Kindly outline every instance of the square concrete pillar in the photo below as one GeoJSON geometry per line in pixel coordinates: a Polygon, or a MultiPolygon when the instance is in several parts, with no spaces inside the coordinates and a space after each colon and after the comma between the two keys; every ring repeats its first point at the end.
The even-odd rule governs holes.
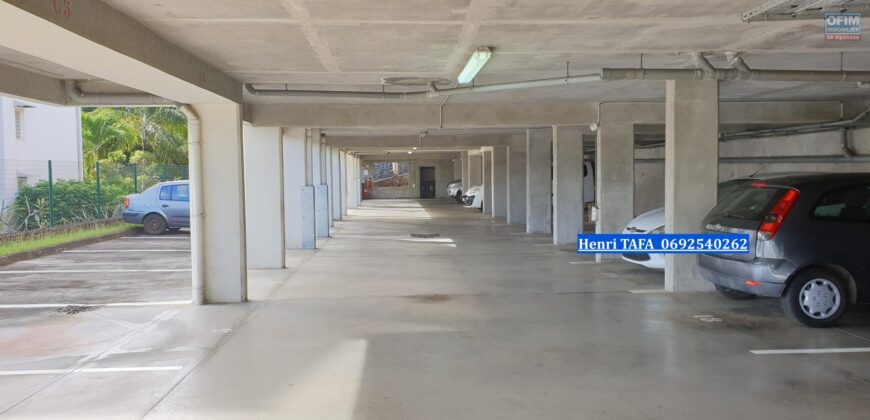
{"type": "Polygon", "coordinates": [[[493,152],[490,150],[486,150],[482,152],[482,158],[483,198],[483,207],[482,212],[485,214],[492,215],[493,203],[491,192],[493,188],[492,170],[493,162],[493,152]]]}
{"type": "Polygon", "coordinates": [[[524,225],[526,222],[526,141],[525,134],[521,136],[512,136],[509,142],[507,153],[508,153],[507,172],[508,179],[507,200],[508,205],[507,212],[507,221],[511,224],[524,225]]]}
{"type": "MultiPolygon", "coordinates": [[[[719,91],[718,80],[704,81],[666,81],[665,196],[665,232],[670,233],[698,233],[702,219],[717,202],[718,167],[719,91]]],[[[665,289],[669,291],[705,291],[713,289],[712,284],[706,281],[697,273],[696,256],[667,254],[665,258],[665,289]]]]}
{"type": "Polygon", "coordinates": [[[339,155],[340,179],[340,207],[342,219],[347,216],[348,202],[348,157],[346,153],[340,151],[339,155]]]}
{"type": "Polygon", "coordinates": [[[492,152],[492,186],[491,193],[487,196],[491,198],[492,206],[492,217],[506,218],[507,214],[507,155],[507,146],[494,146],[492,152]]]}
{"type": "Polygon", "coordinates": [[[331,173],[330,180],[330,185],[332,208],[332,220],[342,220],[341,188],[341,172],[340,153],[337,148],[330,148],[330,169],[331,173]]]}
{"type": "Polygon", "coordinates": [[[285,204],[284,209],[285,243],[287,249],[313,249],[315,244],[313,212],[313,195],[309,198],[309,189],[313,194],[313,189],[306,185],[308,156],[307,152],[306,129],[297,127],[291,127],[283,129],[283,162],[284,174],[283,179],[285,204]]]}
{"type": "Polygon", "coordinates": [[[576,126],[555,126],[553,130],[553,241],[554,245],[562,245],[576,243],[578,233],[582,233],[584,212],[583,203],[583,149],[582,144],[583,128],[576,126]]]}
{"type": "Polygon", "coordinates": [[[326,152],[321,135],[320,129],[310,129],[308,141],[309,145],[308,149],[310,166],[311,182],[309,185],[314,187],[315,223],[315,230],[317,238],[325,238],[329,236],[329,207],[328,188],[326,184],[326,170],[324,157],[326,152]]]}
{"type": "Polygon", "coordinates": [[[458,180],[462,180],[462,170],[463,166],[461,152],[453,159],[453,177],[452,181],[458,180]]]}
{"type": "Polygon", "coordinates": [[[334,226],[334,206],[335,202],[334,198],[333,177],[333,167],[332,154],[333,152],[332,147],[325,146],[327,147],[323,147],[323,155],[325,178],[324,183],[327,187],[327,211],[328,215],[327,219],[329,228],[334,226]]]}
{"type": "Polygon", "coordinates": [[[245,197],[247,264],[251,269],[264,269],[283,268],[285,264],[285,249],[283,163],[283,150],[282,129],[278,127],[255,127],[245,124],[243,129],[245,197]]]}
{"type": "MultiPolygon", "coordinates": [[[[596,233],[609,234],[621,233],[629,221],[634,218],[634,131],[633,124],[622,122],[619,115],[601,115],[596,141],[596,204],[598,208],[596,227],[596,233]]],[[[618,254],[596,254],[596,261],[621,258],[618,254]]]]}
{"type": "Polygon", "coordinates": [[[469,169],[469,152],[462,152],[460,157],[461,171],[460,177],[462,181],[462,192],[463,194],[468,191],[468,188],[470,188],[469,169]]]}
{"type": "Polygon", "coordinates": [[[482,152],[476,152],[474,153],[469,153],[468,169],[469,175],[469,182],[466,186],[466,190],[479,185],[483,185],[483,157],[482,152]]]}
{"type": "Polygon", "coordinates": [[[191,200],[202,200],[202,219],[192,217],[192,233],[194,237],[201,235],[203,242],[200,247],[193,246],[192,251],[194,278],[202,278],[201,288],[194,284],[194,301],[204,303],[222,303],[243,302],[247,300],[247,278],[243,159],[241,106],[235,104],[193,105],[200,121],[201,155],[190,159],[201,158],[201,173],[191,172],[191,200]]]}
{"type": "Polygon", "coordinates": [[[552,129],[529,129],[526,134],[526,233],[551,233],[551,213],[552,169],[551,165],[552,151],[552,129]]]}

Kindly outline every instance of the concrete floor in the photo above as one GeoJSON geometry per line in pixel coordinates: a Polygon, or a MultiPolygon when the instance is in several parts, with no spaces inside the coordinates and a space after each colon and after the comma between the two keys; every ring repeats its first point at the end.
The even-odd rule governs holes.
{"type": "Polygon", "coordinates": [[[547,236],[522,234],[520,229],[444,201],[385,200],[368,202],[336,227],[334,235],[315,252],[288,252],[288,270],[260,270],[250,273],[252,303],[198,307],[186,305],[110,307],[69,316],[40,309],[5,309],[0,335],[0,411],[8,417],[121,418],[465,419],[598,418],[726,419],[741,418],[838,419],[867,418],[870,383],[870,353],[755,355],[750,350],[870,347],[870,317],[866,311],[852,312],[838,329],[810,330],[785,319],[774,300],[732,302],[710,293],[681,294],[651,293],[662,287],[662,274],[621,262],[594,265],[591,258],[549,246],[547,236]],[[437,239],[413,239],[411,233],[440,233],[437,239]]]}

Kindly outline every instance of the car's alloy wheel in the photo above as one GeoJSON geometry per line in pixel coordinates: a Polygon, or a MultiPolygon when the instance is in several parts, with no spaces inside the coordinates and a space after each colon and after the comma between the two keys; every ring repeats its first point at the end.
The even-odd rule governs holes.
{"type": "Polygon", "coordinates": [[[848,300],[848,290],[845,282],[835,273],[826,269],[815,268],[803,272],[796,276],[790,283],[785,293],[781,298],[781,305],[785,313],[802,324],[812,327],[828,327],[833,325],[843,316],[848,300]]]}

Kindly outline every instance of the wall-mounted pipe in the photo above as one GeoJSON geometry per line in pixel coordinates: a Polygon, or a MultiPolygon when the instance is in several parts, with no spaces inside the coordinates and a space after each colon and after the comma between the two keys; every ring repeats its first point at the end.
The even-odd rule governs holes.
{"type": "Polygon", "coordinates": [[[104,93],[85,93],[80,90],[76,81],[70,80],[65,80],[64,87],[66,92],[71,101],[78,105],[109,106],[179,106],[177,102],[157,96],[149,94],[104,93]]]}
{"type": "Polygon", "coordinates": [[[754,130],[726,133],[720,133],[720,140],[725,142],[729,141],[749,139],[763,137],[774,137],[791,135],[833,131],[866,127],[870,126],[870,122],[863,122],[864,118],[870,113],[870,107],[868,107],[852,119],[802,125],[796,126],[754,130]]]}
{"type": "Polygon", "coordinates": [[[204,216],[202,156],[201,123],[198,115],[190,105],[182,105],[178,108],[187,116],[188,132],[188,139],[190,198],[190,212],[192,232],[191,241],[192,274],[193,280],[192,290],[194,303],[200,305],[205,303],[204,272],[204,248],[205,244],[204,231],[204,216]]]}
{"type": "MultiPolygon", "coordinates": [[[[865,163],[870,162],[870,156],[861,156],[845,157],[842,155],[809,155],[805,156],[786,156],[764,157],[719,157],[719,164],[739,164],[790,163],[812,164],[815,163],[865,163]]],[[[634,163],[662,163],[666,160],[662,158],[635,158],[634,163]]]]}
{"type": "Polygon", "coordinates": [[[870,71],[825,71],[803,70],[750,70],[744,71],[733,69],[715,69],[711,71],[705,71],[701,69],[651,69],[629,68],[601,68],[600,78],[605,81],[628,80],[718,80],[722,81],[733,80],[756,81],[826,82],[861,82],[870,81],[870,71]]]}

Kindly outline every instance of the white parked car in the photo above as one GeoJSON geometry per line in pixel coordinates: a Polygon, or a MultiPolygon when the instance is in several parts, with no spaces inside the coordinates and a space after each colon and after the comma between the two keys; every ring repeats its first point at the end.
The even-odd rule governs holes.
{"type": "Polygon", "coordinates": [[[465,208],[474,208],[483,210],[483,202],[484,192],[483,186],[478,185],[470,188],[462,198],[463,203],[465,208]]]}
{"type": "MultiPolygon", "coordinates": [[[[655,234],[664,233],[665,219],[665,209],[662,207],[642,214],[631,221],[623,230],[622,234],[655,234]]],[[[628,253],[622,255],[623,260],[650,268],[664,270],[665,260],[664,254],[628,253]]],[[[717,201],[718,201],[729,195],[743,184],[747,184],[755,180],[762,179],[766,176],[775,176],[778,174],[767,174],[762,176],[760,175],[753,178],[740,178],[724,182],[719,184],[717,201]]]]}
{"type": "Polygon", "coordinates": [[[456,181],[449,183],[446,190],[448,196],[455,198],[458,202],[462,202],[462,198],[463,196],[461,188],[462,188],[462,180],[456,180],[456,181]]]}

